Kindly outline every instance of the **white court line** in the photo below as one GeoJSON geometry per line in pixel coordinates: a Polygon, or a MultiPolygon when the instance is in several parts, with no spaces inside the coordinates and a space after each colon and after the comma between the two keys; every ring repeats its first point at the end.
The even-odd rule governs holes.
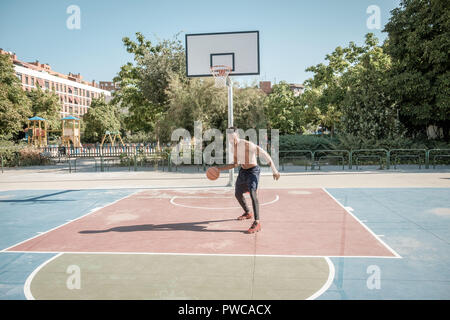
{"type": "MultiPolygon", "coordinates": [[[[7,252],[26,253],[55,253],[56,255],[43,263],[32,272],[26,280],[24,287],[24,291],[25,297],[29,300],[35,299],[32,295],[30,287],[34,277],[44,266],[65,253],[70,254],[135,254],[158,255],[185,255],[190,256],[194,255],[201,256],[240,256],[263,257],[297,258],[301,258],[305,257],[310,258],[325,258],[329,266],[330,270],[327,281],[321,289],[307,299],[315,299],[326,291],[332,283],[335,273],[335,269],[333,264],[329,258],[343,258],[395,258],[391,256],[334,256],[312,255],[268,255],[246,254],[212,254],[190,253],[158,253],[136,252],[72,252],[50,251],[16,251],[9,251],[7,252]]],[[[11,248],[59,228],[67,224],[87,216],[101,209],[112,205],[117,202],[132,196],[143,191],[142,188],[137,191],[129,195],[115,201],[103,207],[94,208],[86,214],[75,219],[70,220],[63,224],[40,234],[20,242],[2,250],[0,252],[4,252],[11,248]]],[[[322,189],[352,216],[394,254],[396,258],[402,258],[397,253],[386,244],[356,217],[344,207],[329,193],[323,188],[322,189]]],[[[266,204],[274,203],[279,200],[279,196],[277,194],[276,199],[266,204]]],[[[210,188],[197,188],[200,189],[212,189],[210,188]]],[[[278,189],[276,188],[266,188],[269,189],[278,189]]],[[[161,188],[160,190],[165,190],[165,188],[161,188]]],[[[319,188],[311,188],[315,190],[319,188]]]]}
{"type": "Polygon", "coordinates": [[[335,269],[334,265],[330,259],[328,258],[330,257],[324,257],[327,263],[328,263],[329,271],[328,278],[324,285],[315,293],[306,299],[307,300],[313,300],[317,298],[321,295],[326,291],[328,290],[328,289],[331,285],[334,279],[335,273],[335,269]]]}
{"type": "MultiPolygon", "coordinates": [[[[175,196],[171,198],[170,203],[176,206],[178,206],[188,208],[198,209],[215,210],[240,209],[238,208],[241,208],[237,206],[233,207],[203,207],[193,206],[176,203],[175,200],[177,198],[192,198],[201,199],[222,198],[226,198],[233,199],[230,197],[199,197],[191,196],[185,197],[175,196]]],[[[279,196],[277,194],[275,198],[275,199],[269,202],[263,203],[259,206],[263,206],[275,203],[279,200],[279,196]]]]}
{"type": "Polygon", "coordinates": [[[27,251],[15,250],[13,251],[8,251],[8,253],[29,253],[52,254],[50,253],[59,254],[79,254],[96,255],[94,254],[103,255],[173,255],[196,256],[227,256],[250,257],[269,257],[292,258],[358,258],[374,258],[395,259],[398,257],[390,256],[346,256],[338,255],[340,256],[330,255],[276,255],[272,254],[268,255],[264,254],[237,254],[215,253],[190,253],[168,252],[103,252],[81,251],[27,251]]]}
{"type": "MultiPolygon", "coordinates": [[[[27,278],[24,285],[24,294],[27,300],[35,300],[35,299],[31,292],[31,284],[33,280],[36,275],[41,269],[52,261],[64,254],[62,253],[58,253],[53,257],[47,260],[37,267],[27,278]]],[[[315,299],[324,293],[331,285],[334,279],[335,273],[335,269],[333,264],[329,257],[323,256],[310,256],[316,258],[324,258],[327,263],[329,268],[329,272],[327,280],[323,286],[319,290],[305,300],[311,300],[315,299]]],[[[266,255],[231,255],[234,256],[245,256],[268,257],[295,257],[293,256],[288,256],[266,255]]],[[[294,256],[297,257],[307,257],[305,256],[294,256]]],[[[200,255],[205,255],[203,254],[197,254],[200,255]]],[[[211,255],[216,255],[215,253],[211,255]]]]}
{"type": "Polygon", "coordinates": [[[142,190],[138,190],[140,191],[133,192],[133,193],[122,198],[116,200],[102,207],[98,207],[93,209],[87,213],[77,218],[76,218],[58,226],[48,230],[44,232],[38,232],[38,234],[6,248],[0,250],[0,254],[2,252],[12,252],[7,250],[26,242],[50,232],[62,227],[70,223],[83,218],[98,211],[99,210],[105,208],[114,204],[118,202],[134,195],[140,192],[142,192],[142,190]]]}
{"type": "Polygon", "coordinates": [[[402,258],[398,253],[389,246],[383,241],[382,241],[378,235],[377,235],[360,220],[350,211],[332,196],[326,189],[322,187],[321,189],[325,192],[337,203],[349,214],[355,219],[372,235],[381,243],[393,254],[394,254],[396,258],[402,258]]]}
{"type": "Polygon", "coordinates": [[[27,278],[24,285],[24,294],[27,300],[35,300],[31,292],[31,283],[36,274],[46,265],[55,259],[63,254],[64,253],[60,253],[47,260],[37,267],[27,278]]]}

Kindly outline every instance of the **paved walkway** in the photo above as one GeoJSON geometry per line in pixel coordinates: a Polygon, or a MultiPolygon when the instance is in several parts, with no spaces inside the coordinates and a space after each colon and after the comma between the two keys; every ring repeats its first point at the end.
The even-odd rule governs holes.
{"type": "MultiPolygon", "coordinates": [[[[204,172],[192,173],[152,171],[86,172],[75,172],[69,173],[65,170],[50,168],[30,168],[26,168],[5,170],[3,174],[0,173],[0,191],[10,190],[61,189],[86,189],[133,188],[165,188],[188,187],[224,187],[228,182],[228,174],[224,174],[216,181],[207,180],[204,172]]],[[[392,188],[405,187],[450,187],[450,170],[423,169],[411,171],[390,170],[380,171],[313,171],[295,173],[291,172],[287,173],[283,172],[280,181],[274,181],[269,171],[263,171],[260,184],[260,188],[343,188],[364,187],[369,188],[388,187],[392,188]]]]}

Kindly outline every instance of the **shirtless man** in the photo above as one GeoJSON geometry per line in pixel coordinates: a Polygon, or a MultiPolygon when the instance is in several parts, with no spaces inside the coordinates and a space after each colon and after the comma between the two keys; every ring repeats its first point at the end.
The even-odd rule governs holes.
{"type": "Polygon", "coordinates": [[[268,153],[258,146],[251,142],[240,138],[235,127],[232,127],[227,130],[232,131],[229,135],[229,140],[234,150],[233,154],[234,154],[233,164],[231,164],[217,168],[221,171],[224,171],[232,169],[241,165],[235,187],[235,197],[245,212],[236,219],[241,220],[252,219],[252,214],[247,205],[243,194],[249,191],[252,203],[254,218],[254,222],[248,230],[247,233],[254,233],[261,230],[261,225],[259,222],[259,205],[257,195],[257,190],[260,173],[260,168],[257,163],[257,156],[263,156],[272,169],[274,179],[278,180],[280,175],[268,153]]]}

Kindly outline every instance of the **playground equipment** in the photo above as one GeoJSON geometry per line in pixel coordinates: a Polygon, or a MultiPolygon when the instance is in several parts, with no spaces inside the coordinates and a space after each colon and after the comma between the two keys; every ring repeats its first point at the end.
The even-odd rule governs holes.
{"type": "Polygon", "coordinates": [[[25,137],[28,142],[28,144],[33,145],[37,147],[43,147],[47,146],[47,123],[46,119],[36,116],[28,119],[28,126],[25,130],[25,137]]]}
{"type": "Polygon", "coordinates": [[[62,145],[66,147],[70,147],[72,141],[73,147],[82,147],[80,138],[81,134],[81,124],[80,119],[73,116],[68,116],[62,119],[62,136],[61,134],[62,145]]]}
{"type": "Polygon", "coordinates": [[[122,145],[125,145],[122,139],[119,131],[106,131],[102,139],[101,144],[101,146],[102,148],[105,141],[105,140],[108,136],[111,143],[111,146],[115,146],[116,139],[118,139],[122,145]]]}

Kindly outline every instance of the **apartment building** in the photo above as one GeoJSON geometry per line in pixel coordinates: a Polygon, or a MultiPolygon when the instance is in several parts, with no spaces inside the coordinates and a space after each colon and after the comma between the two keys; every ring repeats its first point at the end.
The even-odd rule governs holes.
{"type": "Polygon", "coordinates": [[[69,73],[68,75],[57,72],[51,69],[50,65],[46,63],[40,63],[39,61],[31,62],[20,61],[14,53],[0,49],[0,54],[6,54],[10,56],[13,62],[15,71],[18,78],[22,84],[22,88],[26,91],[30,91],[39,86],[44,90],[51,91],[55,93],[59,98],[61,105],[61,118],[70,115],[81,117],[88,112],[90,106],[93,98],[97,98],[104,94],[106,100],[111,99],[111,92],[107,90],[101,89],[95,81],[89,82],[83,80],[80,74],[69,73]]]}

